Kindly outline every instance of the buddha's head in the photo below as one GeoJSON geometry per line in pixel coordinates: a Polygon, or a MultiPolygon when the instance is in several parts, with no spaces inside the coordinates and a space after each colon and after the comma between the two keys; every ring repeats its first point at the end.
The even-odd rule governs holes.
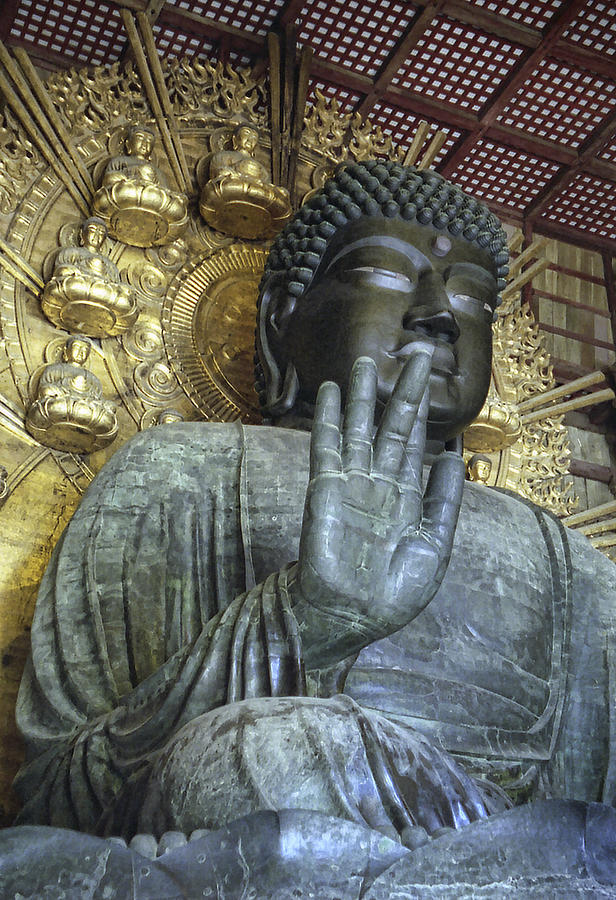
{"type": "Polygon", "coordinates": [[[84,366],[91,352],[91,344],[88,339],[80,335],[76,335],[68,339],[65,344],[63,351],[63,357],[65,361],[80,366],[84,366]]]}
{"type": "Polygon", "coordinates": [[[84,247],[93,251],[99,251],[107,237],[108,231],[106,224],[101,218],[96,217],[92,217],[87,219],[82,223],[80,231],[81,242],[84,247]]]}
{"type": "Polygon", "coordinates": [[[258,143],[258,133],[257,129],[250,125],[240,125],[234,129],[232,139],[233,149],[240,150],[252,155],[255,150],[258,143]]]}
{"type": "Polygon", "coordinates": [[[435,173],[384,161],[368,161],[344,166],[302,207],[274,242],[260,288],[257,348],[262,377],[258,386],[265,415],[277,419],[285,415],[309,418],[319,385],[326,379],[339,383],[344,397],[353,363],[358,356],[371,356],[377,365],[379,409],[386,402],[415,342],[429,342],[435,346],[430,381],[429,437],[446,441],[463,431],[481,409],[491,381],[491,327],[507,270],[506,237],[497,219],[484,206],[435,173]]]}
{"type": "Polygon", "coordinates": [[[155,140],[155,135],[151,130],[140,126],[135,126],[129,131],[125,141],[126,148],[129,155],[149,160],[154,148],[155,140]]]}
{"type": "Polygon", "coordinates": [[[467,464],[468,479],[472,481],[486,484],[491,474],[492,464],[490,458],[483,454],[476,453],[470,458],[467,464]]]}

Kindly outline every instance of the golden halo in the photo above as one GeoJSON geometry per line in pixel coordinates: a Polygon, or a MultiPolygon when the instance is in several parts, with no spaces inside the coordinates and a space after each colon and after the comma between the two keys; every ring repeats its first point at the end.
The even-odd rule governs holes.
{"type": "Polygon", "coordinates": [[[259,422],[261,417],[254,387],[254,327],[259,284],[267,256],[267,250],[236,244],[190,263],[178,272],[168,291],[162,310],[163,336],[168,357],[180,383],[191,400],[206,418],[227,421],[259,422]]]}

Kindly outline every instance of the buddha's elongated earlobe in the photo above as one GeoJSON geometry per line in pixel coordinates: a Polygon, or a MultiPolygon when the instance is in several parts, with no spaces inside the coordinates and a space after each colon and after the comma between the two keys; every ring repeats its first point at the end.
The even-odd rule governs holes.
{"type": "Polygon", "coordinates": [[[295,298],[287,294],[284,284],[269,283],[262,288],[259,307],[256,338],[257,360],[257,389],[264,414],[277,418],[292,410],[299,392],[299,383],[295,366],[285,358],[284,343],[286,322],[295,305],[295,298]]]}

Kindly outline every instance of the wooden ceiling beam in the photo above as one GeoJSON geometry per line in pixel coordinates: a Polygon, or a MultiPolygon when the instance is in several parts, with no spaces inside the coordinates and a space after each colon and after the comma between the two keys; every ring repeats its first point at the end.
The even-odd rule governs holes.
{"type": "Polygon", "coordinates": [[[277,26],[285,27],[285,26],[297,24],[297,21],[304,5],[305,0],[286,0],[286,2],[279,13],[274,23],[273,30],[276,30],[277,26]]]}
{"type": "Polygon", "coordinates": [[[371,89],[364,97],[357,106],[356,110],[364,119],[390,86],[393,79],[398,71],[429,28],[434,18],[443,7],[445,0],[437,0],[434,2],[428,3],[410,24],[400,39],[376,78],[371,89]]]}
{"type": "Polygon", "coordinates": [[[511,75],[503,81],[485,106],[479,117],[479,125],[475,131],[469,134],[447,161],[442,174],[449,175],[468,154],[477,141],[482,138],[487,130],[495,121],[512,98],[540,63],[550,52],[570,24],[587,4],[587,0],[571,0],[555,16],[540,43],[533,52],[529,53],[521,64],[515,68],[511,75]]]}
{"type": "Polygon", "coordinates": [[[51,71],[64,70],[71,68],[72,66],[79,65],[79,61],[72,57],[39,46],[31,42],[16,38],[10,38],[5,42],[8,49],[19,48],[25,49],[33,63],[40,69],[51,71]]]}
{"type": "Polygon", "coordinates": [[[616,108],[607,118],[599,129],[594,132],[581,147],[576,163],[555,176],[542,192],[535,199],[527,211],[528,221],[536,221],[554,198],[582,171],[592,167],[596,170],[601,170],[603,161],[594,159],[597,153],[616,133],[616,108]]]}
{"type": "Polygon", "coordinates": [[[266,37],[251,34],[233,26],[227,25],[209,17],[197,15],[186,10],[179,10],[167,3],[163,8],[158,19],[158,25],[168,25],[179,30],[188,32],[195,35],[208,38],[215,42],[226,40],[231,48],[240,52],[245,51],[259,55],[266,55],[266,37]]]}
{"type": "Polygon", "coordinates": [[[614,240],[586,232],[570,226],[545,219],[539,219],[533,223],[534,233],[542,235],[594,252],[603,252],[614,253],[614,240]]]}
{"type": "Polygon", "coordinates": [[[381,99],[390,105],[397,106],[421,117],[425,116],[431,118],[440,124],[462,131],[471,131],[477,126],[478,118],[472,114],[459,109],[450,104],[432,100],[419,93],[395,87],[391,87],[381,99]]]}
{"type": "Polygon", "coordinates": [[[605,77],[613,81],[615,76],[615,70],[614,59],[605,54],[592,51],[570,40],[564,39],[556,43],[549,56],[577,68],[605,77]]]}
{"type": "Polygon", "coordinates": [[[541,33],[535,29],[518,23],[513,19],[494,13],[467,0],[446,0],[442,13],[450,18],[481,29],[495,36],[521,46],[533,49],[538,46],[541,41],[541,33]]]}
{"type": "Polygon", "coordinates": [[[574,165],[577,160],[578,155],[576,151],[556,141],[538,137],[513,126],[505,126],[497,123],[489,127],[484,135],[485,138],[505,147],[517,149],[548,161],[567,166],[574,165]]]}
{"type": "MultiPolygon", "coordinates": [[[[534,49],[540,46],[542,39],[541,31],[519,23],[512,19],[478,6],[467,0],[446,0],[441,13],[452,19],[482,30],[497,37],[522,47],[534,49]]],[[[614,79],[614,60],[601,53],[590,50],[569,39],[561,38],[551,47],[550,56],[561,61],[610,78],[614,79]]],[[[415,0],[415,5],[422,7],[426,6],[430,0],[415,0]]]]}

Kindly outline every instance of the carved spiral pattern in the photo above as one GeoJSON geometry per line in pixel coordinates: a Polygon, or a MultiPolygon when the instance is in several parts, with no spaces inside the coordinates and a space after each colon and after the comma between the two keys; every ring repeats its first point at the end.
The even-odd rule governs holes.
{"type": "Polygon", "coordinates": [[[129,283],[143,292],[146,296],[158,299],[162,298],[166,292],[167,284],[167,278],[162,270],[150,263],[140,262],[129,266],[127,272],[129,283]]]}
{"type": "Polygon", "coordinates": [[[152,362],[160,359],[163,355],[163,339],[160,323],[152,319],[140,319],[129,333],[122,337],[122,343],[125,350],[134,360],[152,362]]]}
{"type": "Polygon", "coordinates": [[[134,373],[135,390],[144,400],[154,405],[167,404],[170,400],[181,396],[182,390],[175,376],[168,365],[161,360],[153,363],[143,362],[136,366],[134,373]]]}

